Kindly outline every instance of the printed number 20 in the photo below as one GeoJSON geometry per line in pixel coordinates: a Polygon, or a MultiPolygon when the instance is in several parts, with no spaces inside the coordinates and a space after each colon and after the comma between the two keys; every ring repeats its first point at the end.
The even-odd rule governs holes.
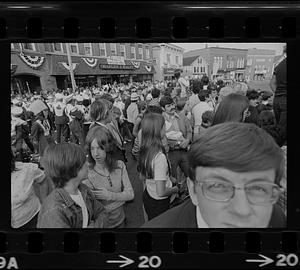
{"type": "Polygon", "coordinates": [[[161,261],[160,257],[156,256],[146,257],[148,256],[141,256],[140,255],[139,260],[141,260],[141,261],[138,266],[138,268],[149,268],[149,267],[153,268],[157,268],[161,265],[161,261]]]}
{"type": "Polygon", "coordinates": [[[286,254],[278,254],[277,257],[279,259],[276,264],[276,266],[295,266],[297,265],[299,260],[298,261],[298,256],[294,254],[284,255],[286,254]],[[286,264],[285,262],[286,260],[286,264]]]}

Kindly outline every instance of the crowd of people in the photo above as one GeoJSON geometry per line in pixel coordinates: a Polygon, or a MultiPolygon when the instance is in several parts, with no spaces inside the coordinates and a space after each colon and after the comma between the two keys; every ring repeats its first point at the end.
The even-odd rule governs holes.
{"type": "Polygon", "coordinates": [[[236,82],[211,81],[205,75],[200,79],[186,80],[180,76],[180,71],[175,72],[173,81],[118,84],[79,88],[73,92],[69,89],[62,91],[42,91],[38,94],[13,94],[11,102],[11,168],[12,206],[11,225],[15,228],[126,228],[125,203],[136,199],[129,175],[127,162],[129,154],[135,161],[138,174],[143,186],[142,200],[145,219],[144,227],[285,227],[286,217],[286,151],[287,147],[286,130],[286,77],[285,58],[275,69],[271,85],[273,92],[250,89],[246,83],[236,82]]]}

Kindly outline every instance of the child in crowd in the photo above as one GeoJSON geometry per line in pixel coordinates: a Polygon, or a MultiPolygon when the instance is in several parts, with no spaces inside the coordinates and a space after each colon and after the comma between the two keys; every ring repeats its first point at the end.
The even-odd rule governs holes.
{"type": "Polygon", "coordinates": [[[56,187],[44,201],[39,212],[37,228],[105,228],[109,226],[106,210],[100,202],[96,200],[93,194],[87,186],[81,182],[87,178],[88,166],[84,150],[78,145],[71,143],[60,143],[62,144],[53,145],[46,148],[44,156],[43,163],[46,172],[52,180],[56,187]]]}

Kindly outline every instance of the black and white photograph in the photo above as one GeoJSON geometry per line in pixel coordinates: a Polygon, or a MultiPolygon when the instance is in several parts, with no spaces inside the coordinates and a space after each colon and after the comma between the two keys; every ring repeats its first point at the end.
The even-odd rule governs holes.
{"type": "Polygon", "coordinates": [[[146,228],[285,228],[287,219],[287,104],[287,43],[92,43],[11,43],[11,227],[17,229],[64,228],[69,229],[146,228]]]}

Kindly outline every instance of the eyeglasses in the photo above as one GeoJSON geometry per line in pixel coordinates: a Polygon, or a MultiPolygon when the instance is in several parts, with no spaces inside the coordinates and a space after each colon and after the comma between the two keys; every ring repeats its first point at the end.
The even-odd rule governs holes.
{"type": "Polygon", "coordinates": [[[223,202],[227,202],[231,200],[235,195],[235,190],[245,190],[246,195],[248,200],[251,204],[258,205],[263,205],[272,204],[276,203],[279,198],[280,194],[285,190],[278,185],[267,182],[256,182],[247,184],[243,187],[239,187],[230,183],[224,181],[212,180],[206,180],[204,181],[200,181],[196,182],[201,186],[203,196],[204,195],[207,199],[214,201],[223,202]]]}

